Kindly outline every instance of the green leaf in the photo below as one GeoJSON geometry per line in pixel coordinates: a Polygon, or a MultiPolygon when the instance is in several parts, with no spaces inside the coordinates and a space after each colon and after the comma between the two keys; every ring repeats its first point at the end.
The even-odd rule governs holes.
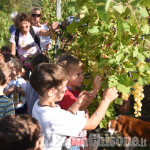
{"type": "Polygon", "coordinates": [[[149,15],[145,7],[138,7],[138,12],[142,15],[140,16],[146,17],[150,16],[149,15]]]}
{"type": "Polygon", "coordinates": [[[114,87],[118,85],[118,77],[114,75],[111,75],[109,78],[108,84],[109,88],[110,88],[114,87]]]}
{"type": "Polygon", "coordinates": [[[103,5],[101,6],[99,6],[98,9],[97,9],[100,20],[105,21],[103,22],[107,22],[108,18],[108,16],[105,10],[105,6],[103,5]]]}
{"type": "Polygon", "coordinates": [[[137,58],[141,61],[145,61],[145,57],[146,58],[142,53],[138,53],[138,54],[137,58]]]}
{"type": "Polygon", "coordinates": [[[129,3],[133,6],[136,6],[141,0],[133,0],[129,3]]]}
{"type": "Polygon", "coordinates": [[[107,11],[109,7],[111,1],[112,3],[112,0],[111,0],[107,0],[106,6],[105,9],[107,11]]]}
{"type": "Polygon", "coordinates": [[[144,84],[143,80],[140,76],[138,80],[139,85],[144,85],[144,84]]]}
{"type": "Polygon", "coordinates": [[[124,52],[119,52],[121,53],[117,53],[116,57],[116,61],[120,62],[120,61],[124,56],[124,52]]]}
{"type": "Polygon", "coordinates": [[[122,105],[123,101],[123,99],[121,98],[116,98],[115,100],[115,104],[122,105]]]}
{"type": "Polygon", "coordinates": [[[106,0],[93,0],[94,3],[106,3],[106,0]]]}
{"type": "Polygon", "coordinates": [[[141,30],[143,33],[144,34],[148,34],[150,30],[150,28],[148,24],[145,24],[141,29],[141,30]]]}
{"type": "Polygon", "coordinates": [[[116,5],[118,6],[113,6],[113,7],[117,12],[121,14],[125,11],[125,9],[127,8],[122,5],[116,5]]]}
{"type": "Polygon", "coordinates": [[[106,115],[107,117],[111,117],[111,110],[110,112],[107,108],[106,115]]]}
{"type": "Polygon", "coordinates": [[[117,87],[117,90],[122,93],[127,94],[125,93],[129,93],[129,88],[128,88],[124,85],[123,84],[119,84],[117,87]]]}
{"type": "Polygon", "coordinates": [[[104,121],[103,119],[100,123],[100,128],[107,128],[107,123],[106,118],[104,121]]]}
{"type": "Polygon", "coordinates": [[[136,57],[138,54],[139,53],[138,50],[137,45],[134,49],[133,53],[133,57],[136,57]]]}
{"type": "Polygon", "coordinates": [[[94,26],[94,27],[88,30],[88,32],[92,34],[96,34],[99,33],[99,26],[94,26]]]}
{"type": "Polygon", "coordinates": [[[133,82],[131,78],[126,75],[121,75],[118,77],[119,81],[117,81],[121,84],[122,84],[128,87],[133,85],[133,82]]]}
{"type": "Polygon", "coordinates": [[[121,41],[121,34],[123,27],[123,21],[119,19],[118,18],[117,26],[118,30],[117,31],[117,36],[120,41],[121,41]]]}

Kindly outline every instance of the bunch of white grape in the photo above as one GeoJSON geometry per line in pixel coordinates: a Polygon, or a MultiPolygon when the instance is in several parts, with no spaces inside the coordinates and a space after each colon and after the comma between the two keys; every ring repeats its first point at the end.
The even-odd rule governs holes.
{"type": "Polygon", "coordinates": [[[135,117],[141,116],[141,112],[142,108],[141,110],[142,105],[141,101],[144,97],[144,93],[143,92],[144,90],[142,86],[141,86],[136,82],[132,88],[133,88],[132,93],[133,96],[134,94],[134,101],[135,101],[134,105],[135,113],[134,111],[135,117]]]}
{"type": "Polygon", "coordinates": [[[129,94],[122,94],[122,99],[126,101],[129,99],[129,94]]]}

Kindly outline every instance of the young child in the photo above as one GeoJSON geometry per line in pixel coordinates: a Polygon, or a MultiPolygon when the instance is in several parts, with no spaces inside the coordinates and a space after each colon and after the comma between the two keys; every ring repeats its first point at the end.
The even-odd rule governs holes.
{"type": "Polygon", "coordinates": [[[0,140],[1,150],[42,150],[43,148],[43,139],[40,125],[36,119],[24,114],[14,114],[7,116],[3,117],[0,121],[0,140]]]}
{"type": "Polygon", "coordinates": [[[109,105],[114,99],[118,97],[117,91],[116,88],[107,89],[104,93],[103,95],[103,99],[96,111],[93,114],[90,118],[86,118],[83,116],[75,115],[80,107],[86,103],[87,101],[87,97],[91,96],[90,95],[89,92],[83,91],[80,93],[79,97],[76,102],[72,105],[68,111],[62,109],[55,103],[57,103],[62,100],[63,97],[65,93],[67,84],[68,82],[68,77],[67,73],[64,68],[60,66],[55,64],[50,64],[42,63],[35,67],[35,68],[30,78],[30,81],[31,85],[39,95],[39,100],[35,102],[32,113],[32,116],[36,118],[39,122],[42,128],[42,132],[43,132],[45,138],[44,145],[44,150],[61,150],[63,144],[67,138],[68,136],[77,137],[81,130],[92,130],[96,128],[104,116],[107,109],[109,105]]]}
{"type": "MultiPolygon", "coordinates": [[[[31,116],[32,116],[32,111],[34,104],[39,98],[38,94],[31,86],[29,81],[28,80],[26,87],[26,92],[25,90],[26,95],[25,100],[26,101],[28,106],[29,112],[28,114],[31,116]]],[[[48,63],[49,63],[49,59],[43,54],[39,53],[34,57],[32,58],[31,63],[31,71],[33,71],[36,65],[37,65],[43,62],[48,63]]]]}
{"type": "Polygon", "coordinates": [[[8,46],[4,46],[2,47],[1,48],[1,52],[4,56],[4,54],[9,54],[11,50],[10,49],[8,46]]]}
{"type": "Polygon", "coordinates": [[[14,107],[13,100],[12,100],[5,96],[4,92],[3,94],[4,89],[7,85],[9,81],[10,70],[9,69],[6,63],[2,61],[0,61],[0,119],[5,116],[12,114],[16,113],[15,112],[14,107]]]}
{"type": "MultiPolygon", "coordinates": [[[[61,108],[67,110],[77,99],[80,92],[81,91],[77,88],[81,87],[82,84],[84,79],[83,72],[84,70],[83,63],[78,60],[75,56],[69,55],[64,55],[59,58],[58,63],[60,65],[66,70],[69,76],[68,82],[67,85],[67,89],[65,92],[65,94],[62,100],[58,102],[61,108]]],[[[86,140],[86,135],[87,135],[85,131],[82,131],[79,135],[79,136],[75,138],[71,138],[71,146],[72,144],[71,150],[75,148],[79,150],[80,150],[80,147],[84,147],[84,144],[86,140]]],[[[100,76],[96,76],[94,80],[94,87],[91,91],[92,97],[89,101],[90,102],[96,97],[97,93],[98,92],[100,88],[101,78],[100,76]]],[[[82,110],[82,109],[86,111],[86,109],[89,105],[91,103],[86,103],[86,107],[85,105],[83,109],[79,108],[82,110]]],[[[84,111],[83,114],[85,114],[84,111]]]]}
{"type": "Polygon", "coordinates": [[[25,102],[25,94],[26,82],[22,77],[21,79],[22,69],[22,63],[19,59],[15,58],[17,59],[12,59],[7,63],[11,71],[11,76],[10,74],[11,79],[10,83],[9,83],[4,92],[6,96],[11,97],[9,98],[13,99],[15,107],[15,112],[18,114],[27,113],[27,106],[25,102]]]}

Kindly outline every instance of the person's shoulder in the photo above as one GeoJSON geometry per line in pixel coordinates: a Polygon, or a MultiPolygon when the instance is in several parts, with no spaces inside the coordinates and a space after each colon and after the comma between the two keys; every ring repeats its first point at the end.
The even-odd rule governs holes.
{"type": "Polygon", "coordinates": [[[17,82],[26,83],[25,79],[21,77],[20,76],[17,80],[19,81],[17,82]]]}
{"type": "Polygon", "coordinates": [[[49,28],[44,24],[42,24],[41,27],[43,29],[48,30],[49,28]]]}
{"type": "Polygon", "coordinates": [[[36,31],[41,29],[41,28],[36,26],[32,26],[33,30],[36,31]]]}
{"type": "Polygon", "coordinates": [[[9,98],[5,95],[1,95],[0,98],[0,105],[3,105],[1,104],[6,103],[13,102],[13,100],[9,98]]]}

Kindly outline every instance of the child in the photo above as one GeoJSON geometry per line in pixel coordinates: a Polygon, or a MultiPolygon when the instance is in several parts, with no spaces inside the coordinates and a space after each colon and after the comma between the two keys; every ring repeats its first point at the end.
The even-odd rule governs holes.
{"type": "Polygon", "coordinates": [[[8,46],[4,46],[2,47],[1,48],[1,52],[4,56],[4,54],[9,54],[10,52],[10,48],[8,46]]]}
{"type": "Polygon", "coordinates": [[[13,101],[4,95],[3,90],[4,92],[4,89],[7,85],[9,81],[10,70],[9,69],[6,63],[2,61],[0,61],[0,119],[5,116],[12,114],[14,114],[15,113],[13,101]]]}
{"type": "Polygon", "coordinates": [[[27,113],[27,106],[25,102],[25,95],[26,81],[22,78],[20,77],[22,73],[22,63],[19,59],[15,58],[17,59],[12,59],[7,63],[11,71],[11,76],[10,74],[11,79],[10,83],[9,83],[4,92],[6,96],[11,97],[9,98],[13,99],[15,107],[15,112],[21,114],[19,113],[23,114],[21,113],[27,113]]]}
{"type": "MultiPolygon", "coordinates": [[[[69,55],[64,55],[59,58],[58,63],[60,65],[66,70],[69,76],[68,82],[67,85],[67,89],[65,92],[65,94],[62,100],[58,102],[61,108],[67,110],[77,99],[80,92],[77,88],[78,88],[82,85],[84,78],[83,74],[84,68],[82,62],[79,61],[75,56],[69,55]]],[[[87,132],[83,131],[79,134],[79,136],[75,138],[71,138],[71,145],[72,145],[71,149],[75,148],[79,150],[81,149],[78,147],[84,147],[84,144],[86,140],[86,133],[87,132]]],[[[100,76],[96,76],[94,80],[94,87],[91,91],[92,97],[89,101],[90,102],[96,97],[96,95],[100,88],[101,78],[100,76]]],[[[85,108],[86,109],[90,103],[87,103],[86,102],[86,106],[83,106],[85,107],[81,109],[84,109],[86,112],[85,108]]],[[[84,111],[83,114],[85,114],[84,111]]]]}
{"type": "Polygon", "coordinates": [[[36,119],[24,114],[14,114],[12,115],[6,116],[1,119],[0,122],[0,140],[1,150],[28,150],[42,150],[43,148],[43,138],[41,133],[41,129],[40,125],[36,119]]]}
{"type": "Polygon", "coordinates": [[[4,54],[4,60],[6,63],[10,61],[11,59],[16,58],[17,58],[17,57],[9,53],[5,53],[7,54],[4,54]]]}
{"type": "MultiPolygon", "coordinates": [[[[32,116],[32,111],[34,104],[39,98],[38,94],[31,86],[29,81],[28,80],[26,87],[26,93],[25,91],[26,95],[25,100],[26,101],[28,106],[29,112],[28,114],[31,116],[32,116]]],[[[32,58],[31,63],[31,71],[33,71],[36,65],[37,65],[43,62],[48,63],[49,63],[49,59],[43,54],[40,53],[38,54],[34,57],[32,58]]]]}
{"type": "Polygon", "coordinates": [[[69,135],[70,136],[77,137],[80,131],[84,129],[85,130],[92,130],[96,128],[104,116],[107,109],[109,105],[114,99],[118,97],[117,91],[116,88],[108,89],[104,92],[103,97],[103,99],[101,103],[97,109],[90,118],[86,118],[82,116],[75,115],[77,112],[80,106],[84,105],[86,103],[86,99],[90,96],[89,92],[83,91],[80,94],[78,100],[72,105],[68,111],[63,110],[55,103],[57,103],[62,100],[63,97],[65,93],[68,80],[68,76],[66,71],[60,66],[59,65],[42,63],[35,67],[35,68],[30,78],[30,81],[31,85],[39,95],[39,100],[35,102],[32,113],[32,116],[36,118],[39,122],[42,128],[42,132],[43,132],[45,138],[44,145],[44,150],[61,150],[63,144],[69,135]]]}

